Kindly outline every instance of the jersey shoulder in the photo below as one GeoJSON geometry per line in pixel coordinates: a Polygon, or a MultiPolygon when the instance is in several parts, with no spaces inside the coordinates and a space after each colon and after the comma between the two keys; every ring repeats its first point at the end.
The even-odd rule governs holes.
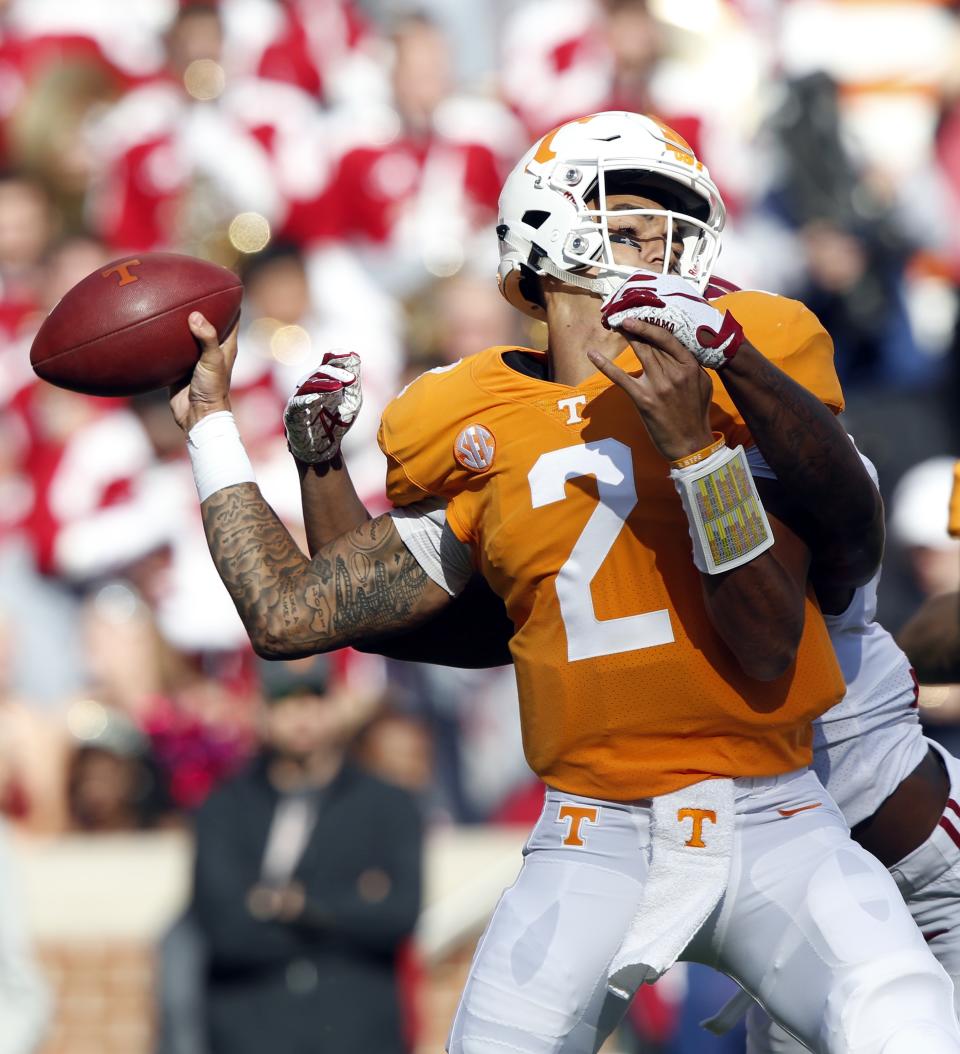
{"type": "MultiPolygon", "coordinates": [[[[775,294],[751,290],[735,290],[712,300],[713,305],[720,311],[729,310],[742,326],[746,337],[764,356],[804,387],[815,394],[836,414],[844,409],[844,398],[834,362],[834,351],[832,339],[813,312],[800,302],[775,294]]],[[[721,402],[724,395],[721,384],[714,387],[721,402]]]]}
{"type": "Polygon", "coordinates": [[[430,495],[451,498],[476,478],[483,465],[485,443],[493,443],[483,426],[492,409],[504,401],[503,386],[509,383],[509,368],[502,363],[501,354],[510,349],[494,347],[451,365],[430,370],[411,382],[384,410],[377,439],[387,460],[387,495],[394,505],[406,505],[430,495]],[[494,385],[488,383],[495,375],[498,383],[494,385]]]}

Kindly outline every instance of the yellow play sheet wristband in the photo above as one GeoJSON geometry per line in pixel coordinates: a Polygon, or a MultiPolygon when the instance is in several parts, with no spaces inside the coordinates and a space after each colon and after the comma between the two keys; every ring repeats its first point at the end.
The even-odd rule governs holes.
{"type": "Polygon", "coordinates": [[[774,538],[742,446],[730,450],[721,440],[719,447],[707,456],[684,467],[674,467],[669,473],[680,495],[690,526],[694,563],[702,573],[717,574],[733,569],[759,556],[774,544],[774,538]]]}

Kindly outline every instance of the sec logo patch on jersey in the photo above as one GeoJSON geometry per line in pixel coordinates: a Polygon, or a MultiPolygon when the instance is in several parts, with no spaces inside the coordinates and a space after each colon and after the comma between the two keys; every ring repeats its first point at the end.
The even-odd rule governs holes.
{"type": "Polygon", "coordinates": [[[473,423],[462,430],[457,437],[454,446],[454,455],[459,465],[469,471],[480,473],[490,468],[495,456],[496,444],[493,434],[481,424],[473,423]]]}

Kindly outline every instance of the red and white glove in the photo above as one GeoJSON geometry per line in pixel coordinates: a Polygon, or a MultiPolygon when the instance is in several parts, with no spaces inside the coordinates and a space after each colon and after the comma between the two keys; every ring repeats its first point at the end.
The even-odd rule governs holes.
{"type": "Polygon", "coordinates": [[[297,389],[287,402],[284,412],[284,421],[289,449],[298,460],[308,464],[326,463],[338,455],[343,437],[353,424],[362,405],[361,362],[357,353],[327,352],[315,370],[302,379],[297,389]]]}
{"type": "Polygon", "coordinates": [[[623,285],[603,302],[601,312],[603,324],[608,329],[618,329],[628,317],[659,325],[671,332],[694,356],[703,367],[719,369],[732,359],[744,340],[742,327],[729,311],[721,312],[711,305],[690,282],[675,275],[659,275],[640,270],[628,278],[623,285]]]}

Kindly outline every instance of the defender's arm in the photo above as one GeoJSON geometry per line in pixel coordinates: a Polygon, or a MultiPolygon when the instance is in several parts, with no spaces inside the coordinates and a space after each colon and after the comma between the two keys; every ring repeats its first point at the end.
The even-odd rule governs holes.
{"type": "Polygon", "coordinates": [[[601,311],[606,323],[665,352],[672,344],[685,347],[701,365],[714,369],[748,427],[756,445],[803,516],[790,524],[804,536],[816,560],[811,577],[828,580],[833,588],[851,589],[866,583],[878,569],[883,550],[883,509],[879,493],[839,421],[823,402],[772,363],[745,338],[742,328],[729,311],[722,313],[688,282],[674,275],[654,275],[641,271],[632,276],[604,302],[601,311]]]}
{"type": "Polygon", "coordinates": [[[815,558],[814,577],[826,576],[836,586],[858,587],[870,580],[879,565],[884,546],[884,521],[882,500],[857,451],[838,419],[820,400],[767,359],[746,340],[735,355],[717,374],[743,417],[756,444],[794,504],[803,511],[804,522],[795,526],[805,534],[815,558]]]}
{"type": "Polygon", "coordinates": [[[767,552],[739,567],[719,575],[701,574],[701,583],[707,611],[714,628],[737,658],[744,671],[759,680],[771,680],[783,674],[794,661],[803,631],[807,573],[810,565],[810,554],[804,542],[788,527],[772,515],[768,516],[776,543],[767,552]]]}
{"type": "Polygon", "coordinates": [[[371,518],[358,495],[341,456],[341,442],[359,416],[363,404],[360,356],[353,352],[327,352],[315,370],[300,382],[286,404],[283,417],[288,446],[298,472],[308,548],[311,556],[322,546],[371,518]]]}
{"type": "Polygon", "coordinates": [[[362,525],[371,519],[371,515],[357,494],[348,471],[340,456],[326,465],[308,465],[294,458],[300,479],[301,501],[309,553],[312,557],[325,545],[341,535],[362,525]]]}

